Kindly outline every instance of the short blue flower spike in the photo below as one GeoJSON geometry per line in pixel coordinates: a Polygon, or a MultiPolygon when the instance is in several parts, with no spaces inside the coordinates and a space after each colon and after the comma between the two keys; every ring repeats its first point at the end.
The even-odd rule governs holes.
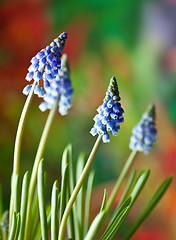
{"type": "Polygon", "coordinates": [[[124,121],[123,115],[124,111],[120,103],[120,99],[117,82],[115,77],[110,78],[110,83],[106,93],[106,95],[103,101],[103,104],[99,106],[97,110],[98,114],[94,117],[94,121],[95,121],[94,125],[90,132],[93,136],[98,135],[96,134],[102,135],[102,139],[104,143],[106,143],[110,141],[110,137],[108,132],[110,132],[113,136],[117,135],[120,128],[120,124],[124,121]]]}
{"type": "Polygon", "coordinates": [[[41,111],[45,111],[52,108],[56,101],[58,101],[58,111],[59,111],[61,115],[65,115],[68,113],[68,109],[70,108],[72,104],[72,100],[73,90],[70,78],[70,71],[68,61],[66,54],[65,53],[62,57],[62,61],[61,68],[58,73],[58,74],[54,80],[50,83],[48,82],[45,87],[46,93],[44,96],[44,102],[41,103],[39,107],[41,111]],[[58,98],[59,96],[59,100],[58,98]]]}
{"type": "MultiPolygon", "coordinates": [[[[61,66],[61,61],[60,59],[62,55],[62,52],[64,48],[67,37],[67,33],[63,32],[64,33],[60,34],[58,38],[54,39],[54,41],[48,46],[44,49],[43,49],[38,53],[31,59],[31,63],[32,63],[28,69],[29,72],[26,76],[26,80],[30,82],[32,79],[38,83],[36,86],[34,93],[41,97],[45,94],[44,90],[41,89],[43,89],[39,84],[41,79],[43,79],[44,83],[44,87],[46,85],[55,79],[61,66]]],[[[29,86],[27,89],[23,90],[23,93],[27,95],[28,94],[29,86]]]]}
{"type": "Polygon", "coordinates": [[[156,136],[157,132],[155,126],[155,108],[154,104],[150,104],[150,105],[147,111],[143,114],[142,118],[138,124],[133,128],[132,133],[133,133],[130,139],[129,148],[133,150],[136,150],[140,152],[144,152],[146,154],[150,152],[153,145],[156,141],[156,136]]]}

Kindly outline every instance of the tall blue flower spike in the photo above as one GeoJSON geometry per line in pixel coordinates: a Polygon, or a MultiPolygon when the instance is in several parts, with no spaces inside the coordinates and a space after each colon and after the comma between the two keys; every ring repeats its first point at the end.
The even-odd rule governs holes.
{"type": "Polygon", "coordinates": [[[147,111],[143,115],[141,119],[138,124],[134,127],[132,131],[132,135],[130,139],[129,148],[133,150],[136,150],[140,152],[144,152],[146,154],[150,152],[153,145],[156,141],[156,136],[157,132],[155,126],[155,108],[154,104],[150,104],[147,111]]]}
{"type": "Polygon", "coordinates": [[[52,108],[56,101],[58,101],[58,111],[59,111],[61,115],[65,115],[68,113],[68,109],[70,108],[72,104],[72,100],[73,90],[70,78],[70,70],[67,56],[65,53],[62,57],[61,62],[61,68],[58,73],[58,74],[55,79],[51,82],[51,84],[48,83],[45,87],[46,93],[43,99],[44,99],[44,102],[41,103],[39,107],[41,111],[45,111],[52,108]]]}
{"type": "MultiPolygon", "coordinates": [[[[38,84],[40,84],[40,80],[43,79],[45,87],[47,85],[55,79],[58,74],[58,72],[61,67],[61,60],[62,52],[64,48],[67,37],[67,33],[63,32],[48,46],[44,49],[43,49],[32,58],[30,67],[28,68],[28,72],[26,76],[26,80],[30,82],[32,79],[37,82],[37,84],[34,89],[34,94],[36,94],[40,97],[43,97],[45,93],[44,89],[38,84]]],[[[31,87],[31,85],[27,85],[23,90],[23,94],[28,95],[30,91],[31,87]]]]}
{"type": "Polygon", "coordinates": [[[102,135],[102,139],[104,143],[111,141],[110,140],[109,131],[113,136],[117,135],[120,128],[120,124],[124,121],[123,115],[124,111],[119,101],[121,100],[119,94],[117,82],[115,77],[110,78],[110,83],[107,90],[106,95],[103,101],[103,104],[99,106],[97,110],[98,114],[94,117],[94,121],[95,121],[94,125],[90,132],[93,136],[98,135],[96,134],[102,135]]]}

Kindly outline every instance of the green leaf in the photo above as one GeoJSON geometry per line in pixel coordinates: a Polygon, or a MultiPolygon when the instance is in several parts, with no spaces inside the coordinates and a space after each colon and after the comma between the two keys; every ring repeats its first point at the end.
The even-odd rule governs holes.
{"type": "Polygon", "coordinates": [[[133,205],[139,195],[145,184],[149,176],[150,171],[148,170],[143,170],[140,174],[137,180],[129,198],[124,202],[121,203],[119,207],[116,211],[117,211],[115,215],[111,221],[110,225],[104,234],[102,239],[101,240],[113,239],[112,237],[117,233],[127,216],[133,205]],[[126,209],[125,211],[123,210],[126,209]],[[113,235],[112,233],[113,231],[113,235]],[[110,238],[107,238],[108,237],[110,238]]]}
{"type": "Polygon", "coordinates": [[[69,181],[70,189],[70,193],[72,193],[75,185],[74,183],[73,168],[72,152],[72,147],[70,143],[66,148],[65,150],[67,153],[67,159],[68,159],[67,161],[69,165],[69,181]]]}
{"type": "Polygon", "coordinates": [[[91,200],[92,194],[93,184],[95,173],[94,171],[91,171],[88,177],[87,188],[86,194],[85,205],[85,213],[84,228],[84,237],[87,234],[90,223],[90,219],[91,207],[91,200]]]}
{"type": "MultiPolygon", "coordinates": [[[[51,207],[49,207],[47,212],[48,212],[47,217],[47,221],[48,231],[51,225],[51,207]]],[[[57,214],[58,212],[58,207],[60,204],[60,194],[61,196],[60,192],[57,197],[57,214]]]]}
{"type": "Polygon", "coordinates": [[[143,170],[139,176],[131,193],[132,201],[130,205],[132,206],[136,200],[138,196],[143,188],[149,176],[150,172],[150,170],[143,170]]]}
{"type": "Polygon", "coordinates": [[[126,208],[121,211],[119,215],[115,218],[111,229],[104,238],[101,238],[101,240],[103,239],[106,240],[113,240],[119,229],[124,221],[126,217],[129,212],[130,208],[128,205],[126,208]]]}
{"type": "MultiPolygon", "coordinates": [[[[47,218],[47,222],[48,232],[50,230],[51,224],[51,207],[49,204],[47,208],[46,207],[47,218]]],[[[41,229],[37,229],[39,230],[37,236],[36,234],[36,239],[42,240],[41,231],[41,229]]],[[[60,192],[57,197],[57,206],[61,205],[60,204],[60,192]]],[[[57,211],[58,213],[58,209],[57,207],[57,211]]]]}
{"type": "Polygon", "coordinates": [[[118,204],[118,206],[125,200],[126,200],[129,194],[134,183],[134,182],[136,175],[136,171],[137,173],[136,169],[134,170],[133,171],[129,178],[127,185],[123,194],[118,204]]]}
{"type": "Polygon", "coordinates": [[[110,237],[111,232],[115,231],[113,230],[116,229],[117,223],[123,214],[122,213],[124,210],[125,209],[129,206],[132,200],[132,197],[129,197],[128,199],[121,203],[122,204],[118,207],[120,208],[117,208],[114,214],[114,216],[108,226],[106,230],[101,238],[101,240],[106,240],[109,235],[110,237]]]}
{"type": "Polygon", "coordinates": [[[58,189],[57,185],[57,181],[55,181],[53,185],[52,193],[51,202],[51,240],[57,240],[58,230],[58,220],[57,203],[58,189]]]}
{"type": "Polygon", "coordinates": [[[38,172],[38,192],[39,208],[40,218],[41,226],[42,240],[48,240],[48,236],[47,223],[46,212],[45,208],[44,193],[44,173],[43,160],[41,160],[39,165],[38,172]]]}
{"type": "Polygon", "coordinates": [[[129,194],[134,183],[135,178],[136,174],[137,171],[135,169],[130,176],[126,187],[124,192],[119,202],[113,215],[113,218],[121,205],[127,198],[129,194]]]}
{"type": "Polygon", "coordinates": [[[68,184],[68,165],[69,164],[65,165],[64,170],[62,174],[63,174],[62,176],[61,191],[60,207],[60,216],[59,221],[60,223],[62,218],[66,205],[67,196],[68,184]]]}
{"type": "Polygon", "coordinates": [[[15,178],[15,183],[14,188],[15,186],[14,195],[14,212],[18,212],[19,210],[19,205],[20,207],[19,200],[19,175],[16,175],[15,178]]]}
{"type": "Polygon", "coordinates": [[[36,187],[35,191],[32,207],[31,216],[31,220],[32,224],[31,228],[30,237],[28,238],[33,239],[37,236],[38,236],[37,234],[40,230],[41,232],[41,227],[39,223],[38,225],[39,219],[39,212],[38,197],[38,192],[36,187]]]}
{"type": "Polygon", "coordinates": [[[21,206],[20,210],[21,220],[21,224],[20,231],[19,235],[18,240],[23,240],[24,238],[24,233],[26,218],[27,202],[28,198],[28,194],[29,180],[29,174],[30,173],[26,172],[23,178],[22,188],[21,197],[21,206]]]}
{"type": "MultiPolygon", "coordinates": [[[[80,239],[79,232],[79,228],[77,219],[77,215],[76,204],[73,204],[67,223],[68,233],[69,236],[73,236],[73,239],[77,239],[78,240],[80,239]]],[[[73,168],[72,152],[72,148],[71,144],[69,144],[66,149],[67,149],[68,158],[69,166],[69,197],[70,197],[74,189],[75,185],[74,181],[73,168]]]]}
{"type": "Polygon", "coordinates": [[[17,220],[16,215],[17,215],[14,211],[12,219],[12,224],[10,233],[9,238],[8,240],[14,240],[16,231],[17,224],[17,220]]]}
{"type": "Polygon", "coordinates": [[[103,211],[105,209],[107,201],[107,191],[105,188],[104,193],[104,194],[102,203],[100,211],[103,211]]]}
{"type": "MultiPolygon", "coordinates": [[[[81,187],[76,199],[77,213],[77,217],[79,225],[79,239],[83,239],[83,234],[84,218],[84,191],[83,193],[84,187],[84,183],[81,187]]],[[[76,172],[76,182],[78,182],[83,170],[85,161],[85,154],[81,153],[78,158],[76,172]]]]}
{"type": "Polygon", "coordinates": [[[62,178],[64,176],[65,170],[68,164],[69,164],[68,155],[68,148],[65,148],[62,156],[61,168],[61,172],[62,178]]]}
{"type": "Polygon", "coordinates": [[[19,235],[20,230],[21,220],[20,214],[19,212],[16,216],[17,222],[16,231],[15,235],[14,240],[17,240],[19,235]]]}
{"type": "Polygon", "coordinates": [[[148,204],[139,217],[131,227],[123,239],[123,240],[127,240],[131,238],[131,237],[139,227],[142,223],[147,217],[159,201],[166,191],[171,183],[171,182],[173,178],[174,177],[170,176],[162,183],[153,196],[148,204]]]}
{"type": "Polygon", "coordinates": [[[100,214],[97,215],[92,223],[86,236],[84,239],[85,240],[94,240],[96,236],[99,229],[99,225],[100,226],[103,219],[105,215],[105,210],[102,211],[98,213],[100,214]]]}

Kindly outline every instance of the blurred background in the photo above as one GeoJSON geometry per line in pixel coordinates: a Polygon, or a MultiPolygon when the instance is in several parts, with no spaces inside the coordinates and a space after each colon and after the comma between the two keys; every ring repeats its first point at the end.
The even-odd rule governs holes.
{"type": "MultiPolygon", "coordinates": [[[[135,169],[151,169],[150,177],[143,191],[126,223],[127,228],[140,213],[142,209],[163,180],[169,175],[175,175],[176,171],[176,39],[176,0],[170,0],[86,0],[45,0],[21,0],[9,1],[1,1],[0,14],[0,146],[0,179],[4,196],[4,209],[8,207],[14,143],[18,121],[26,98],[21,91],[27,83],[25,77],[32,57],[49,43],[63,31],[68,32],[68,39],[64,52],[68,54],[71,67],[71,74],[74,91],[74,97],[73,106],[66,117],[62,117],[58,114],[50,134],[45,154],[45,165],[48,175],[48,191],[51,191],[51,185],[56,178],[60,178],[60,161],[66,144],[73,143],[74,162],[82,150],[87,157],[96,139],[88,133],[93,125],[93,118],[96,113],[96,108],[101,104],[111,76],[117,76],[122,104],[125,111],[125,121],[122,125],[118,137],[112,137],[110,144],[102,144],[92,167],[96,170],[93,211],[98,211],[100,201],[105,187],[110,191],[113,184],[130,152],[128,146],[132,128],[139,121],[142,114],[147,108],[148,103],[152,102],[156,104],[158,140],[151,154],[147,155],[139,154],[135,163],[135,169]]],[[[175,224],[176,220],[176,179],[174,179],[171,186],[159,204],[134,236],[134,240],[176,240],[175,224]]],[[[41,113],[38,106],[42,99],[34,97],[25,128],[22,146],[21,165],[21,173],[31,169],[44,124],[49,112],[41,113]]]]}

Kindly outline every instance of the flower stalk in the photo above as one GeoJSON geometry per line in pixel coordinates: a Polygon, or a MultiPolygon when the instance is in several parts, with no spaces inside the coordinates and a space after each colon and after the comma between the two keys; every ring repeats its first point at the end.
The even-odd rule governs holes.
{"type": "Polygon", "coordinates": [[[42,159],[46,144],[51,127],[54,119],[57,112],[57,109],[59,97],[58,98],[50,112],[44,128],[40,141],[36,156],[33,167],[30,183],[29,187],[29,191],[28,196],[29,196],[28,200],[27,209],[27,214],[25,232],[25,239],[27,240],[29,235],[30,227],[31,208],[31,207],[33,200],[36,183],[38,168],[40,160],[42,159]]]}
{"type": "Polygon", "coordinates": [[[119,177],[112,191],[108,200],[106,208],[106,209],[108,213],[116,197],[118,191],[122,183],[126,176],[126,175],[130,169],[131,166],[134,160],[137,153],[137,151],[135,150],[133,150],[128,158],[124,166],[122,171],[121,172],[119,177]]]}
{"type": "Polygon", "coordinates": [[[33,84],[24,106],[22,112],[17,130],[16,138],[15,142],[14,155],[13,167],[12,180],[11,193],[10,206],[9,225],[9,229],[11,229],[12,219],[13,215],[14,203],[14,190],[15,178],[18,173],[19,175],[20,161],[20,154],[22,139],[22,137],[24,129],[25,122],[30,105],[31,104],[35,86],[36,86],[36,82],[35,80],[33,84]]]}
{"type": "Polygon", "coordinates": [[[64,238],[65,229],[68,217],[70,213],[73,203],[74,203],[78,193],[80,189],[81,188],[84,181],[91,166],[96,154],[101,142],[103,136],[99,135],[90,154],[86,164],[78,181],[67,204],[66,208],[64,212],[60,226],[58,240],[63,240],[64,238]]]}

